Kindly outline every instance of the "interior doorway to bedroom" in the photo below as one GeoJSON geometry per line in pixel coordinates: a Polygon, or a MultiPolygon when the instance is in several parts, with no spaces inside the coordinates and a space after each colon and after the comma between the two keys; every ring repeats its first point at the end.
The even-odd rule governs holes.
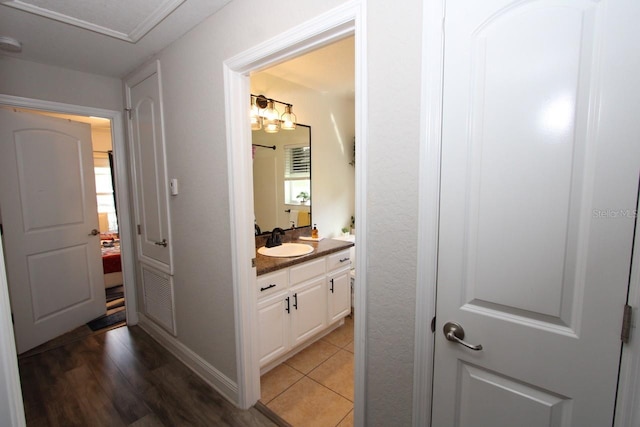
{"type": "MultiPolygon", "coordinates": [[[[113,151],[113,127],[110,119],[98,117],[67,114],[23,108],[12,108],[11,109],[27,113],[44,115],[89,124],[91,128],[91,134],[95,182],[95,195],[97,207],[103,272],[106,303],[104,314],[75,330],[53,340],[62,341],[75,337],[79,334],[85,334],[126,325],[126,309],[124,284],[120,246],[120,236],[116,188],[115,171],[117,167],[113,151]]],[[[42,346],[53,345],[53,343],[46,343],[42,346]]]]}

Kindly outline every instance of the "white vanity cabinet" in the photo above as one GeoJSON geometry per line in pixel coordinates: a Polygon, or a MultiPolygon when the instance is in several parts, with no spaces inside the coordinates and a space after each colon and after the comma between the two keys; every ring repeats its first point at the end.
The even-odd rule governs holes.
{"type": "Polygon", "coordinates": [[[257,280],[260,365],[262,367],[280,358],[315,336],[322,336],[323,331],[350,312],[350,290],[349,271],[350,263],[345,261],[345,256],[348,262],[349,251],[345,251],[329,255],[260,276],[257,280]]]}
{"type": "Polygon", "coordinates": [[[329,324],[333,323],[341,319],[350,313],[351,309],[351,290],[350,271],[351,263],[349,257],[349,251],[345,251],[327,256],[327,265],[328,275],[327,273],[328,320],[329,324]]]}

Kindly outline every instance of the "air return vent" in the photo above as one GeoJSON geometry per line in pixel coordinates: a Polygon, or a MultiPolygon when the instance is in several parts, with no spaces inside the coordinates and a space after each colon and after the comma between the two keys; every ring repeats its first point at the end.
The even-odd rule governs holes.
{"type": "Polygon", "coordinates": [[[175,323],[173,285],[173,277],[143,264],[142,265],[142,277],[144,297],[144,309],[145,315],[172,334],[176,336],[175,323]]]}

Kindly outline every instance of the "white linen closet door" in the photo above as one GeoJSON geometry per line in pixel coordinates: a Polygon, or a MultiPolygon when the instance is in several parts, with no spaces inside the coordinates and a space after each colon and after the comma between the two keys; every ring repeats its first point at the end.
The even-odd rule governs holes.
{"type": "Polygon", "coordinates": [[[159,66],[156,62],[145,68],[127,82],[127,100],[130,112],[129,129],[134,176],[136,217],[138,230],[138,252],[139,260],[168,274],[172,274],[172,257],[168,199],[168,182],[167,177],[161,87],[159,66]]]}
{"type": "Polygon", "coordinates": [[[18,353],[24,352],[104,314],[106,307],[100,246],[94,169],[90,125],[33,114],[0,109],[0,202],[6,251],[6,262],[17,349],[18,353]]]}
{"type": "Polygon", "coordinates": [[[527,1],[501,0],[458,0],[446,2],[445,30],[441,193],[432,426],[437,427],[612,426],[621,346],[621,321],[627,293],[640,166],[639,88],[640,60],[638,53],[640,3],[635,0],[549,0],[527,1]],[[465,330],[464,342],[483,347],[474,350],[444,337],[447,322],[457,323],[465,330]]]}

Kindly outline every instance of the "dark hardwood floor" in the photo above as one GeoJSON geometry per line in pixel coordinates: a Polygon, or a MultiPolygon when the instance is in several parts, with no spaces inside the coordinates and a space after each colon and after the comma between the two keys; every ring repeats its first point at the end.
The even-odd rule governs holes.
{"type": "Polygon", "coordinates": [[[271,426],[275,425],[254,408],[247,411],[236,408],[163,348],[137,326],[119,328],[91,335],[36,354],[19,357],[19,364],[27,426],[136,426],[271,426]]]}

